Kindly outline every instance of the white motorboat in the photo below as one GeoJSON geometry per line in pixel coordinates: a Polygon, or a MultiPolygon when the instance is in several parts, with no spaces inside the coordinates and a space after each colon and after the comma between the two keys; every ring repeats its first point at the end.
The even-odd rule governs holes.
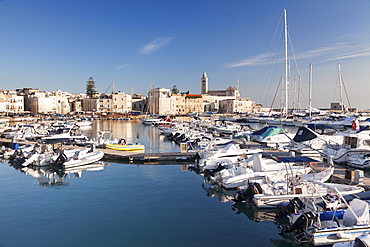
{"type": "Polygon", "coordinates": [[[286,146],[284,148],[299,154],[314,155],[320,155],[320,153],[324,148],[328,144],[343,144],[343,136],[333,134],[337,131],[329,126],[321,125],[310,125],[307,127],[302,126],[297,130],[296,134],[290,143],[286,146]]]}
{"type": "MultiPolygon", "coordinates": [[[[261,153],[254,154],[246,160],[241,162],[238,166],[234,166],[230,168],[221,170],[208,179],[211,183],[218,183],[225,188],[230,189],[236,188],[242,186],[248,185],[249,181],[258,178],[264,178],[268,180],[270,177],[274,177],[276,179],[277,176],[285,177],[294,174],[300,174],[300,175],[309,173],[312,169],[308,166],[302,165],[287,165],[286,163],[278,162],[272,159],[268,158],[263,158],[261,153]]],[[[308,159],[312,162],[316,160],[308,159]]]]}
{"type": "Polygon", "coordinates": [[[264,150],[257,148],[241,148],[241,144],[238,144],[232,141],[229,142],[224,144],[212,144],[211,142],[209,148],[206,148],[202,151],[198,153],[198,154],[201,159],[199,162],[199,167],[203,167],[208,163],[213,160],[213,161],[217,159],[224,158],[228,158],[235,157],[237,160],[240,156],[244,156],[262,152],[264,150]]]}
{"type": "Polygon", "coordinates": [[[45,159],[40,161],[40,166],[52,165],[53,166],[59,166],[63,168],[72,168],[96,162],[103,158],[105,152],[101,151],[96,151],[93,145],[91,148],[72,150],[63,150],[57,155],[53,155],[55,156],[45,158],[45,159]]]}
{"type": "Polygon", "coordinates": [[[46,143],[55,143],[63,141],[65,142],[69,142],[79,140],[87,140],[87,138],[85,135],[81,134],[76,134],[74,128],[59,128],[55,133],[51,133],[42,137],[41,140],[46,143]]]}
{"type": "Polygon", "coordinates": [[[251,180],[248,186],[241,187],[242,191],[239,192],[236,201],[242,201],[253,202],[258,208],[266,208],[277,207],[278,204],[288,201],[296,197],[299,198],[313,197],[318,198],[331,192],[331,190],[342,195],[348,195],[363,192],[364,188],[358,186],[354,186],[342,184],[328,183],[321,183],[324,181],[328,180],[334,171],[334,167],[330,167],[317,174],[298,175],[298,174],[283,180],[281,176],[273,177],[269,177],[267,181],[265,178],[258,178],[251,180]]]}
{"type": "Polygon", "coordinates": [[[223,121],[223,124],[219,125],[217,125],[213,128],[217,131],[222,135],[231,135],[240,131],[246,130],[245,129],[246,127],[242,125],[229,121],[223,121]]]}
{"type": "Polygon", "coordinates": [[[351,129],[346,131],[336,133],[336,135],[339,135],[343,137],[343,144],[330,144],[326,145],[322,152],[322,156],[325,158],[331,156],[334,162],[339,163],[344,163],[348,161],[350,156],[356,155],[355,156],[368,154],[370,151],[370,130],[365,130],[359,131],[351,129]]]}
{"type": "Polygon", "coordinates": [[[74,123],[75,125],[81,127],[79,128],[83,128],[90,127],[92,125],[92,121],[86,120],[79,120],[74,123]]]}
{"type": "MultiPolygon", "coordinates": [[[[356,198],[354,198],[345,209],[336,208],[333,210],[326,210],[318,211],[314,208],[305,212],[289,216],[290,224],[282,227],[281,234],[291,233],[298,243],[308,242],[315,246],[329,245],[340,246],[349,246],[345,244],[340,244],[354,240],[364,235],[370,233],[369,210],[369,205],[367,201],[356,198]]],[[[362,247],[367,245],[358,245],[362,247]]]]}
{"type": "Polygon", "coordinates": [[[370,150],[368,153],[364,154],[354,154],[350,155],[347,159],[347,163],[348,165],[353,167],[362,169],[366,169],[370,168],[370,150]]]}
{"type": "Polygon", "coordinates": [[[284,129],[283,128],[273,127],[269,127],[257,138],[254,140],[266,146],[274,147],[278,146],[282,146],[289,143],[293,138],[295,134],[290,133],[284,129]]]}

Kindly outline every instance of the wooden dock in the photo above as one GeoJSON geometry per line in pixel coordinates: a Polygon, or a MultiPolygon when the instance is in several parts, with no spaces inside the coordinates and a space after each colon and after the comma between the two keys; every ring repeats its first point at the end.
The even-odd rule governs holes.
{"type": "Polygon", "coordinates": [[[108,161],[110,160],[117,161],[125,163],[134,164],[185,164],[194,163],[196,160],[197,152],[191,152],[183,153],[179,152],[161,153],[126,152],[118,151],[119,150],[102,149],[104,152],[104,160],[108,161]]]}

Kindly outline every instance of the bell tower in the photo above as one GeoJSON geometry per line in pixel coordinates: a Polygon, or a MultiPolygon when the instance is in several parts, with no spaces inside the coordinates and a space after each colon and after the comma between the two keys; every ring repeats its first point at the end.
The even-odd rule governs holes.
{"type": "Polygon", "coordinates": [[[206,72],[207,71],[204,71],[201,79],[201,94],[207,94],[208,92],[208,78],[206,72]]]}

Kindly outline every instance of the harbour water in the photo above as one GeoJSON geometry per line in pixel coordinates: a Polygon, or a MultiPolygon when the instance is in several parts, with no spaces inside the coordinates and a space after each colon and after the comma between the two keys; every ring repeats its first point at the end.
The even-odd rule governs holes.
{"type": "MultiPolygon", "coordinates": [[[[90,246],[179,246],[213,246],[296,246],[291,239],[285,239],[278,234],[279,230],[273,212],[258,211],[243,204],[234,205],[230,201],[224,202],[219,192],[204,185],[202,177],[188,170],[182,165],[138,165],[108,162],[90,171],[82,171],[73,173],[56,175],[47,171],[20,171],[9,165],[7,161],[0,163],[0,196],[1,200],[0,211],[0,246],[4,247],[13,246],[90,246]]],[[[99,130],[111,129],[116,137],[125,139],[129,142],[139,142],[146,145],[146,152],[160,152],[179,151],[179,147],[160,136],[157,128],[143,125],[138,121],[95,121],[92,128],[83,130],[85,134],[92,136],[99,130]]]]}

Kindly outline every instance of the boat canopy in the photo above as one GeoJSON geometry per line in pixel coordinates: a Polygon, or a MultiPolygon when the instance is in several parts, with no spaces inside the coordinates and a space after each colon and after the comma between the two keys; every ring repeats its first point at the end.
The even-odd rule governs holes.
{"type": "Polygon", "coordinates": [[[313,159],[309,157],[301,156],[292,157],[288,156],[290,157],[276,157],[276,161],[280,163],[287,163],[304,162],[318,162],[318,160],[313,159]]]}
{"type": "Polygon", "coordinates": [[[337,129],[331,126],[323,124],[308,124],[307,127],[312,130],[320,134],[323,134],[329,132],[333,132],[337,131],[337,129]]]}
{"type": "Polygon", "coordinates": [[[311,140],[316,138],[317,136],[318,135],[309,129],[305,127],[299,127],[296,134],[293,139],[294,142],[301,142],[311,140]]]}
{"type": "Polygon", "coordinates": [[[261,129],[253,132],[251,135],[261,135],[270,128],[277,128],[277,126],[267,126],[265,127],[264,127],[261,129]]]}
{"type": "Polygon", "coordinates": [[[261,137],[275,136],[276,135],[280,134],[287,133],[287,131],[281,128],[273,127],[268,128],[262,135],[261,133],[261,137]]]}

